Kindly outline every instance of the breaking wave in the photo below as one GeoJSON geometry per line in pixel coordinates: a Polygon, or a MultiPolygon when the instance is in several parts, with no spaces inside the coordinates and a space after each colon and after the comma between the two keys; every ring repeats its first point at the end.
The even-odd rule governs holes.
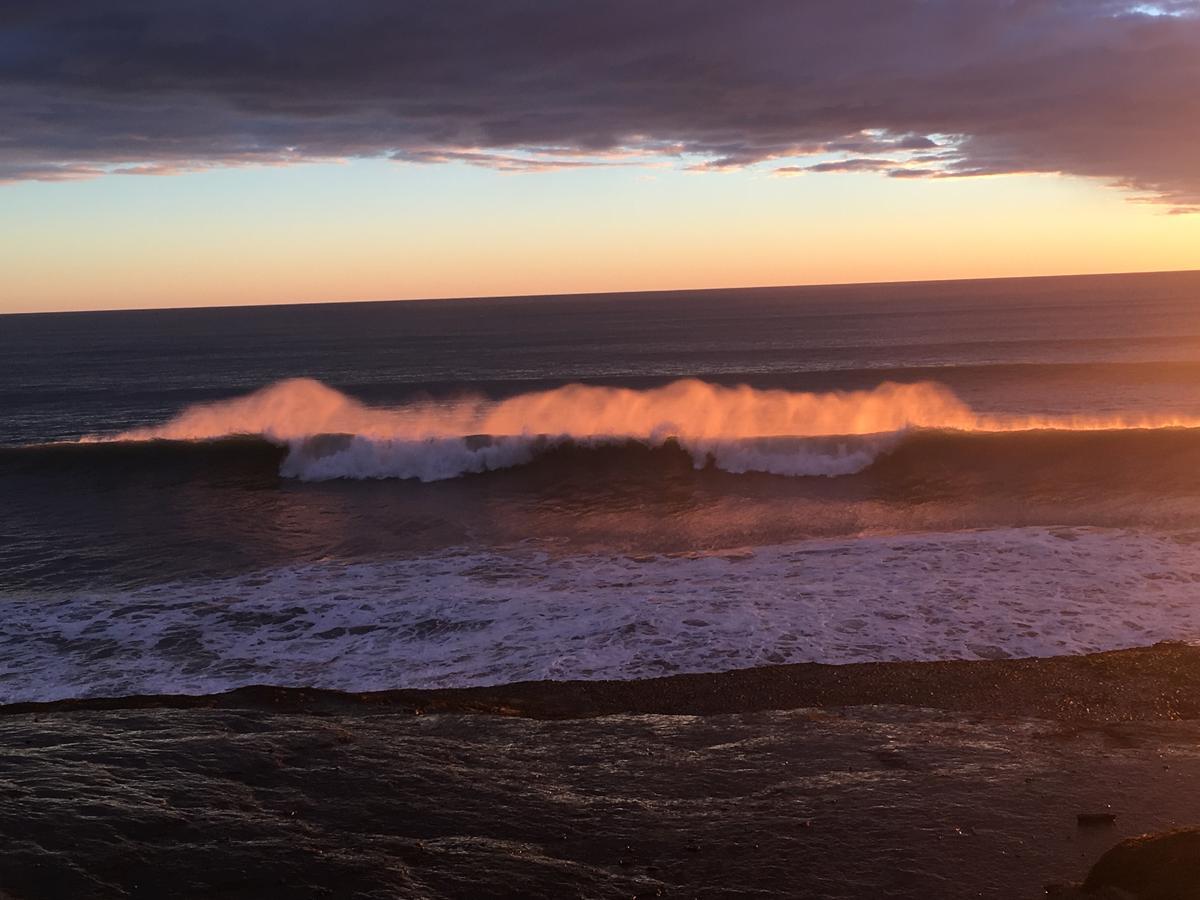
{"type": "Polygon", "coordinates": [[[810,393],[721,386],[691,379],[648,390],[572,385],[497,401],[476,397],[387,408],[370,407],[313,379],[284,380],[243,397],[190,407],[162,425],[131,430],[113,436],[84,438],[84,442],[192,442],[255,436],[286,449],[280,474],[302,480],[393,478],[432,481],[524,465],[546,453],[567,448],[597,449],[634,442],[654,449],[673,444],[688,452],[696,469],[711,465],[731,473],[759,472],[790,476],[840,476],[862,472],[915,431],[967,432],[1088,431],[1200,427],[1200,421],[1178,416],[1069,417],[984,415],[975,412],[948,389],[937,383],[883,384],[869,391],[810,393]]]}

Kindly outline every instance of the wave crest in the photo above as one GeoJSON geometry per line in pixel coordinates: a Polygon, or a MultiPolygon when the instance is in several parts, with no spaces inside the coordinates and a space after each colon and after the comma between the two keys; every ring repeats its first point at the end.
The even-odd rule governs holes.
{"type": "Polygon", "coordinates": [[[393,408],[370,407],[314,379],[281,381],[242,397],[189,407],[166,423],[93,440],[146,441],[159,440],[192,441],[256,435],[289,449],[280,472],[306,481],[342,478],[414,478],[429,482],[529,463],[543,452],[565,444],[592,447],[635,441],[655,448],[673,440],[687,451],[698,468],[711,464],[732,473],[755,472],[799,476],[854,474],[869,466],[911,429],[968,431],[1083,430],[1200,426],[1200,421],[1154,416],[1112,418],[987,416],[976,413],[943,385],[931,382],[882,384],[869,391],[815,393],[722,386],[691,379],[648,390],[572,385],[495,401],[482,397],[459,398],[445,403],[415,403],[393,408]]]}
{"type": "Polygon", "coordinates": [[[947,387],[931,382],[908,384],[885,383],[869,391],[811,393],[722,386],[692,379],[681,380],[659,388],[640,390],[574,384],[497,401],[481,397],[459,398],[444,404],[412,404],[395,408],[372,408],[311,378],[277,382],[243,397],[192,406],[162,425],[125,431],[116,440],[202,440],[251,434],[282,442],[328,434],[350,434],[372,439],[419,440],[477,435],[663,440],[668,437],[714,440],[781,436],[796,437],[876,434],[911,427],[970,428],[977,418],[947,387]]]}

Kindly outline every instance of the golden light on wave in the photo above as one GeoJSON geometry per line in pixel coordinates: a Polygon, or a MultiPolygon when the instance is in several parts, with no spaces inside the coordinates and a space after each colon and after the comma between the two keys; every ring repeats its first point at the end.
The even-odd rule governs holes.
{"type": "Polygon", "coordinates": [[[127,431],[107,440],[201,440],[249,434],[285,442],[326,434],[347,434],[375,440],[412,441],[480,435],[505,436],[548,435],[582,439],[603,437],[658,441],[673,437],[694,440],[731,440],[751,438],[856,436],[882,434],[913,428],[969,431],[1092,430],[1140,428],[1200,427],[1200,419],[1172,414],[1101,416],[998,415],[977,413],[946,387],[935,382],[885,383],[871,390],[818,393],[722,386],[689,378],[647,391],[576,384],[495,401],[480,397],[461,398],[442,404],[426,403],[390,408],[371,407],[313,379],[284,380],[243,397],[190,407],[162,425],[127,431]]]}

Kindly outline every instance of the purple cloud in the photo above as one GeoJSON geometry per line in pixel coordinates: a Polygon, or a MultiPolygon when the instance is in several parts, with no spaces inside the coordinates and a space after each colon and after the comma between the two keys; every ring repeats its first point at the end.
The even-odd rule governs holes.
{"type": "Polygon", "coordinates": [[[894,167],[898,164],[895,160],[883,158],[855,157],[837,161],[823,162],[802,167],[807,171],[819,173],[844,172],[877,171],[894,167]]]}
{"type": "Polygon", "coordinates": [[[809,164],[809,171],[878,170],[898,177],[1053,172],[1096,178],[1181,210],[1200,206],[1200,1],[1164,0],[1152,6],[1107,0],[654,0],[506,0],[379,0],[171,3],[158,0],[10,0],[0,13],[0,180],[83,177],[105,171],[164,172],[212,166],[374,157],[531,170],[659,156],[712,167],[739,166],[837,152],[848,158],[809,164]],[[895,166],[898,153],[923,168],[895,166]]]}

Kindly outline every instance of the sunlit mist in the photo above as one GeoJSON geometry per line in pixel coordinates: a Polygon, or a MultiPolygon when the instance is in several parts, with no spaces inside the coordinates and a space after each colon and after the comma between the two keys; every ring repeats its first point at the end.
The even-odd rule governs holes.
{"type": "Polygon", "coordinates": [[[690,452],[699,467],[711,461],[728,471],[757,471],[796,475],[839,475],[861,470],[892,444],[892,438],[907,429],[1001,432],[1039,429],[1094,430],[1137,428],[1200,427],[1200,419],[1176,415],[1071,416],[981,415],[971,410],[946,387],[932,382],[907,384],[885,383],[871,390],[819,393],[718,386],[691,378],[649,390],[574,385],[493,401],[480,397],[375,409],[313,379],[293,379],[266,387],[245,397],[190,407],[163,425],[130,430],[109,438],[84,440],[146,441],[151,440],[194,441],[234,436],[258,436],[292,447],[284,473],[312,479],[336,477],[413,477],[430,480],[527,463],[550,443],[596,443],[631,440],[655,446],[674,439],[690,452]],[[814,439],[867,438],[841,443],[814,439]]]}

